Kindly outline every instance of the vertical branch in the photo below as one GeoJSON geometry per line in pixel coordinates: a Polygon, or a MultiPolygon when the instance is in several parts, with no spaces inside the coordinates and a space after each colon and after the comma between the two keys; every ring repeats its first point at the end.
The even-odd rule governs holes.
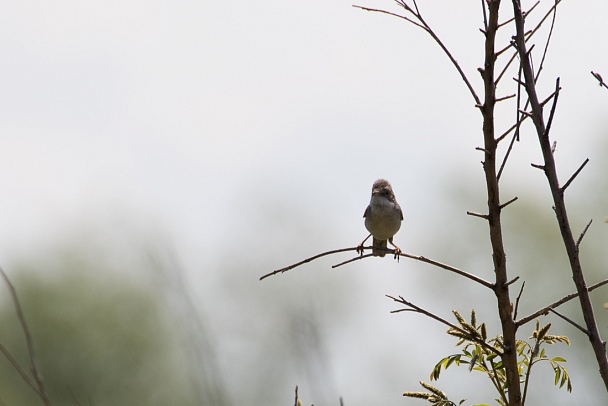
{"type": "MultiPolygon", "coordinates": [[[[567,214],[564,197],[564,189],[559,186],[555,162],[547,128],[544,121],[542,105],[539,101],[535,86],[535,79],[530,60],[526,47],[524,36],[524,19],[519,0],[512,0],[516,26],[516,46],[520,57],[522,70],[524,74],[524,83],[532,111],[531,115],[540,144],[544,160],[543,169],[547,178],[552,195],[557,219],[562,237],[569,260],[574,282],[577,290],[584,318],[589,335],[589,339],[597,360],[600,374],[608,391],[608,360],[605,346],[600,336],[579,257],[579,251],[570,226],[567,214]]],[[[553,110],[557,98],[557,88],[553,110]]]]}
{"type": "Polygon", "coordinates": [[[482,106],[485,159],[483,163],[486,181],[488,201],[488,214],[487,218],[489,225],[496,282],[494,289],[497,298],[499,315],[501,321],[504,344],[503,363],[505,367],[507,378],[509,406],[521,406],[521,391],[516,349],[516,327],[511,312],[506,263],[506,258],[502,236],[501,213],[500,197],[497,171],[496,152],[498,143],[495,136],[494,119],[494,111],[496,100],[495,67],[496,58],[495,43],[498,26],[498,13],[500,6],[500,0],[488,0],[489,13],[487,30],[485,34],[485,55],[484,68],[480,69],[484,83],[484,102],[482,106]]]}

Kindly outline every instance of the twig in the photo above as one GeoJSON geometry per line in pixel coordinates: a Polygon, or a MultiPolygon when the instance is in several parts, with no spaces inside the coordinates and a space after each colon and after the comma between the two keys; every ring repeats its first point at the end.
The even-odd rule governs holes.
{"type": "Polygon", "coordinates": [[[521,278],[519,277],[521,276],[516,276],[516,277],[506,283],[505,286],[509,286],[514,283],[521,278]]]}
{"type": "Polygon", "coordinates": [[[602,86],[608,89],[608,86],[604,81],[602,77],[599,73],[591,71],[592,77],[593,75],[595,79],[598,80],[600,87],[602,87],[602,86]]]}
{"type": "MultiPolygon", "coordinates": [[[[556,308],[569,301],[579,296],[579,292],[574,292],[562,298],[523,318],[515,322],[518,327],[523,325],[542,315],[546,315],[550,310],[556,308]]],[[[587,291],[590,292],[604,285],[608,284],[608,279],[606,279],[588,287],[587,291]]]]}
{"type": "MultiPolygon", "coordinates": [[[[369,254],[361,255],[350,259],[335,265],[332,265],[332,269],[334,269],[343,265],[345,265],[349,263],[369,257],[374,256],[373,252],[369,254]]],[[[371,247],[364,247],[367,248],[373,248],[371,247]]],[[[377,247],[376,250],[378,249],[377,247]]],[[[390,250],[393,251],[395,250],[390,250]]]]}
{"type": "Polygon", "coordinates": [[[502,356],[502,351],[486,343],[485,341],[477,339],[468,332],[456,325],[446,320],[441,317],[434,314],[406,300],[401,296],[398,298],[388,295],[385,296],[399,303],[410,307],[412,309],[400,309],[391,311],[391,313],[397,313],[407,311],[414,311],[423,314],[428,317],[440,322],[461,333],[465,336],[470,336],[471,340],[479,344],[492,352],[502,356]]]}
{"type": "Polygon", "coordinates": [[[556,84],[553,101],[552,107],[550,113],[545,130],[543,136],[543,138],[548,139],[549,134],[553,120],[559,95],[560,87],[560,79],[559,76],[556,80],[556,84]]]}
{"type": "Polygon", "coordinates": [[[21,325],[22,330],[25,336],[29,359],[36,387],[34,388],[42,399],[45,405],[49,406],[51,404],[43,382],[42,375],[38,363],[34,348],[33,339],[28,327],[15,289],[8,277],[2,268],[0,268],[0,272],[9,290],[10,295],[13,302],[18,319],[21,325]]]}
{"type": "Polygon", "coordinates": [[[441,40],[430,27],[423,18],[419,11],[418,6],[414,0],[414,3],[416,10],[412,10],[408,5],[401,1],[397,1],[397,3],[416,18],[418,22],[412,20],[406,17],[393,13],[384,10],[374,9],[364,7],[355,5],[353,7],[367,11],[378,12],[398,17],[404,19],[418,27],[421,28],[431,36],[448,57],[462,78],[474,99],[476,104],[481,104],[481,102],[468,78],[454,57],[441,40]]]}
{"type": "Polygon", "coordinates": [[[583,332],[585,335],[589,336],[589,331],[584,328],[580,325],[569,318],[565,316],[553,309],[549,309],[549,311],[555,314],[583,332]]]}
{"type": "Polygon", "coordinates": [[[481,218],[486,220],[488,219],[488,215],[478,213],[470,211],[467,211],[466,214],[472,216],[481,218]]]}
{"type": "Polygon", "coordinates": [[[581,242],[590,226],[593,220],[594,219],[591,219],[582,232],[577,240],[576,245],[577,250],[579,249],[580,245],[581,242]]]}
{"type": "Polygon", "coordinates": [[[466,272],[454,267],[432,260],[427,258],[423,256],[417,256],[401,252],[399,255],[405,257],[427,263],[449,271],[458,274],[474,281],[484,286],[493,290],[494,288],[494,284],[472,274],[466,272]]]}
{"type": "Polygon", "coordinates": [[[499,206],[501,210],[503,209],[510,204],[518,200],[518,198],[517,196],[504,203],[499,206]]]}
{"type": "Polygon", "coordinates": [[[514,320],[517,319],[517,316],[520,299],[523,293],[523,292],[525,285],[525,281],[523,281],[521,286],[520,291],[516,299],[516,300],[513,317],[514,320]]]}
{"type": "Polygon", "coordinates": [[[405,16],[385,10],[381,9],[377,9],[365,7],[363,6],[353,5],[352,7],[360,9],[365,11],[382,13],[385,14],[397,17],[403,19],[420,28],[426,31],[428,29],[427,28],[411,19],[405,16]]]}
{"type": "MultiPolygon", "coordinates": [[[[557,5],[562,0],[555,0],[555,4],[549,11],[547,15],[553,11],[553,15],[551,25],[545,46],[539,69],[534,80],[537,81],[543,68],[543,65],[545,60],[552,35],[555,23],[556,17],[557,5]]],[[[538,28],[544,22],[544,18],[538,25],[538,28]]]]}
{"type": "MultiPolygon", "coordinates": [[[[384,249],[387,253],[416,260],[427,263],[460,275],[476,282],[490,289],[494,289],[494,285],[491,283],[479,277],[459,269],[425,257],[423,256],[418,256],[401,252],[397,253],[391,249],[384,249]]],[[[260,281],[270,276],[288,271],[306,263],[310,262],[321,257],[337,253],[351,251],[356,251],[362,248],[360,247],[352,247],[328,251],[311,257],[299,262],[266,274],[259,278],[260,281]]],[[[373,256],[373,254],[366,254],[348,260],[342,263],[332,266],[332,269],[354,261],[373,256]]],[[[373,247],[362,247],[364,249],[370,249],[373,247]]]]}
{"type": "Polygon", "coordinates": [[[35,382],[31,379],[27,373],[19,364],[5,347],[0,342],[0,350],[11,364],[19,373],[29,386],[41,396],[42,396],[41,392],[35,382]]]}
{"type": "Polygon", "coordinates": [[[263,276],[258,279],[262,280],[270,276],[280,273],[282,273],[314,260],[325,256],[337,253],[351,251],[356,251],[358,247],[351,247],[349,248],[345,248],[328,251],[311,257],[294,264],[288,266],[274,271],[263,276]]]}
{"type": "Polygon", "coordinates": [[[589,158],[587,158],[583,163],[577,170],[569,179],[564,185],[564,186],[560,188],[560,193],[562,193],[563,194],[566,189],[572,182],[576,177],[579,174],[589,161],[589,158]]]}

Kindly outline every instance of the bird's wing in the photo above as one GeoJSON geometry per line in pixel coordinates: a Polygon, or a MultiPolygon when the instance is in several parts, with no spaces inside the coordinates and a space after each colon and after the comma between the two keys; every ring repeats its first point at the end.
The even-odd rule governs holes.
{"type": "Polygon", "coordinates": [[[396,202],[396,207],[399,211],[401,220],[405,219],[404,218],[403,216],[403,212],[400,206],[400,204],[399,206],[396,202]]]}
{"type": "Polygon", "coordinates": [[[365,211],[363,217],[366,218],[370,213],[371,209],[371,205],[368,205],[368,206],[365,211]]]}

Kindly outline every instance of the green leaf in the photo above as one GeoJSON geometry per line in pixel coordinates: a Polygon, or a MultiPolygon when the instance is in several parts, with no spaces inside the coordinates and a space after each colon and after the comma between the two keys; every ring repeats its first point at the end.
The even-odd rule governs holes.
{"type": "Polygon", "coordinates": [[[555,357],[550,360],[556,362],[562,362],[564,363],[568,361],[562,357],[558,356],[555,357]]]}

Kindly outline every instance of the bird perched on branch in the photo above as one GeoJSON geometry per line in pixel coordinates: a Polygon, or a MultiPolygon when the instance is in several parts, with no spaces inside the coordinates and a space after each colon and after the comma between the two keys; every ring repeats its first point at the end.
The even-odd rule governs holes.
{"type": "Polygon", "coordinates": [[[402,209],[397,202],[390,183],[384,179],[378,179],[373,184],[370,204],[368,205],[363,216],[365,219],[365,226],[370,233],[366,239],[357,247],[357,251],[363,254],[363,246],[369,237],[373,236],[372,252],[374,256],[385,257],[388,241],[395,249],[395,259],[401,252],[400,248],[393,243],[393,236],[399,231],[403,217],[402,209]]]}

